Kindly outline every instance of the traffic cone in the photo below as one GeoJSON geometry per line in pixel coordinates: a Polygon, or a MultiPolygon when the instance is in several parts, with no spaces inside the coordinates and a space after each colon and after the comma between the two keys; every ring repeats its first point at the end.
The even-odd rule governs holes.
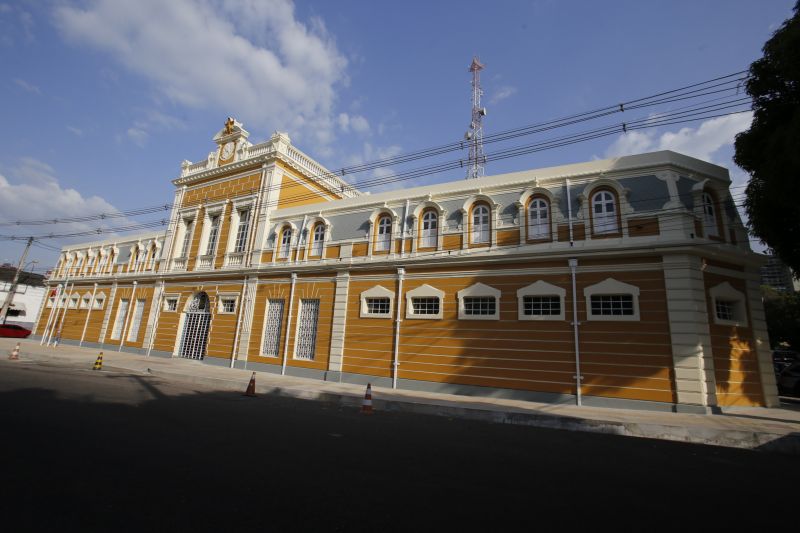
{"type": "Polygon", "coordinates": [[[18,342],[15,347],[10,354],[8,358],[10,360],[19,360],[20,343],[18,342]]]}
{"type": "Polygon", "coordinates": [[[255,380],[256,374],[257,373],[253,372],[246,390],[243,396],[256,397],[255,388],[255,380]]]}
{"type": "Polygon", "coordinates": [[[100,352],[93,366],[93,370],[102,370],[103,358],[103,352],[100,352]]]}
{"type": "Polygon", "coordinates": [[[371,385],[372,384],[368,383],[365,394],[362,404],[361,411],[362,414],[372,414],[373,412],[372,402],[371,385]]]}

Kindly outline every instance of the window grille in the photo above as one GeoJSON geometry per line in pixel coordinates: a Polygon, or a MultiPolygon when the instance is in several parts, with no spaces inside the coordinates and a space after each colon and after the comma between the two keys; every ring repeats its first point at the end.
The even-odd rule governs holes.
{"type": "Polygon", "coordinates": [[[190,302],[184,317],[184,323],[179,350],[179,355],[184,358],[195,359],[203,359],[205,355],[211,318],[209,300],[206,293],[202,292],[196,295],[190,302]]]}
{"type": "Polygon", "coordinates": [[[381,315],[386,315],[390,314],[390,298],[366,298],[367,310],[368,314],[381,315]]]}
{"type": "Polygon", "coordinates": [[[491,296],[487,297],[465,297],[463,300],[464,310],[464,314],[469,315],[495,315],[497,311],[495,298],[491,296]]]}
{"type": "Polygon", "coordinates": [[[289,258],[289,253],[291,241],[291,229],[285,229],[282,233],[280,250],[279,251],[279,258],[289,258]]]}
{"type": "Polygon", "coordinates": [[[379,219],[377,238],[375,248],[376,251],[387,251],[390,249],[391,235],[391,220],[389,216],[384,216],[379,219]]]}
{"type": "Polygon", "coordinates": [[[129,304],[129,299],[121,299],[120,302],[115,319],[114,328],[113,326],[111,337],[112,340],[120,340],[122,330],[127,313],[129,304]]]}
{"type": "Polygon", "coordinates": [[[472,232],[472,243],[489,243],[489,210],[486,206],[480,205],[473,209],[472,232]]]}
{"type": "Polygon", "coordinates": [[[239,222],[234,250],[235,253],[239,253],[245,250],[247,236],[249,228],[250,216],[250,209],[247,209],[239,211],[239,222]]]}
{"type": "Polygon", "coordinates": [[[560,297],[556,296],[523,296],[523,314],[529,316],[542,316],[561,315],[561,306],[560,297]]]}
{"type": "Polygon", "coordinates": [[[549,237],[550,231],[549,227],[548,204],[544,199],[538,198],[532,200],[529,207],[528,239],[541,239],[549,237]]]}
{"type": "Polygon", "coordinates": [[[102,309],[104,304],[104,298],[100,297],[98,298],[96,298],[94,302],[94,308],[97,309],[102,309]]]}
{"type": "Polygon", "coordinates": [[[192,234],[193,224],[193,220],[186,220],[185,223],[185,227],[180,257],[187,257],[189,252],[189,248],[191,240],[192,234]]]}
{"type": "Polygon", "coordinates": [[[177,309],[177,302],[178,302],[177,298],[169,298],[165,300],[165,310],[168,311],[176,311],[177,309]]]}
{"type": "Polygon", "coordinates": [[[418,298],[412,298],[411,300],[413,312],[416,315],[438,315],[440,307],[440,299],[437,297],[420,297],[418,298]]]}
{"type": "Polygon", "coordinates": [[[438,214],[432,211],[427,211],[423,217],[422,237],[421,248],[436,248],[438,245],[438,214]]]}
{"type": "Polygon", "coordinates": [[[634,316],[633,299],[633,295],[591,295],[591,311],[593,315],[615,316],[626,315],[634,316]]]}
{"type": "Polygon", "coordinates": [[[133,318],[127,338],[127,341],[132,342],[137,340],[139,331],[142,319],[145,306],[145,299],[137,299],[135,306],[133,318]]]}
{"type": "Polygon", "coordinates": [[[715,307],[716,315],[718,319],[723,320],[733,321],[737,319],[736,312],[736,302],[731,300],[719,300],[718,298],[715,302],[715,307]]]}
{"type": "Polygon", "coordinates": [[[235,303],[236,305],[235,299],[230,298],[226,298],[221,300],[222,313],[235,313],[235,303]]]}
{"type": "Polygon", "coordinates": [[[323,251],[324,238],[325,228],[323,224],[317,224],[314,229],[312,247],[310,255],[315,256],[321,256],[323,251]]]}
{"type": "Polygon", "coordinates": [[[90,306],[91,298],[84,298],[82,299],[81,308],[87,308],[90,306]]]}
{"type": "Polygon", "coordinates": [[[206,251],[206,255],[214,255],[218,238],[220,217],[219,215],[215,215],[210,218],[210,229],[208,238],[208,242],[206,251]]]}
{"type": "Polygon", "coordinates": [[[313,360],[314,356],[318,322],[320,302],[318,299],[301,299],[298,320],[298,326],[297,337],[295,345],[295,357],[299,359],[313,360]]]}
{"type": "Polygon", "coordinates": [[[265,320],[263,355],[271,357],[278,357],[280,353],[281,328],[282,326],[284,307],[284,300],[280,299],[270,299],[268,302],[265,320]]]}
{"type": "Polygon", "coordinates": [[[610,191],[600,191],[594,195],[592,203],[594,212],[593,217],[593,225],[595,233],[613,233],[618,231],[618,227],[616,213],[616,204],[614,196],[610,191]]]}

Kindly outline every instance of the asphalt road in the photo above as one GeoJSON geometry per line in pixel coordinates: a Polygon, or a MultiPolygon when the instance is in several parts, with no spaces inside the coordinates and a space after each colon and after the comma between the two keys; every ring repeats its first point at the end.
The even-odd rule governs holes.
{"type": "Polygon", "coordinates": [[[797,457],[624,437],[502,425],[399,413],[360,414],[354,409],[276,396],[247,397],[143,376],[3,361],[0,365],[0,411],[2,475],[0,486],[0,526],[6,531],[330,531],[571,530],[580,529],[626,531],[721,529],[796,527],[800,461],[797,457]]]}

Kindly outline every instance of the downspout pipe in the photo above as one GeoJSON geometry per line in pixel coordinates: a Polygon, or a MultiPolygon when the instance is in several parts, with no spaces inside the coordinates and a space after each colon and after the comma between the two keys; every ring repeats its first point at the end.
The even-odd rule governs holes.
{"type": "Polygon", "coordinates": [[[88,325],[89,320],[94,304],[96,292],[98,285],[97,283],[94,283],[92,295],[88,310],[87,315],[81,337],[79,344],[81,347],[85,337],[85,336],[88,325]]]}
{"type": "Polygon", "coordinates": [[[281,375],[285,375],[288,357],[289,339],[291,330],[293,307],[293,303],[296,283],[297,275],[296,273],[291,273],[291,284],[287,322],[283,358],[282,362],[281,375]]]}
{"type": "Polygon", "coordinates": [[[578,406],[582,406],[581,385],[583,378],[581,374],[580,363],[579,333],[578,306],[576,284],[576,270],[578,262],[576,258],[570,258],[568,261],[571,273],[572,297],[572,305],[573,317],[572,322],[574,337],[576,374],[572,377],[576,380],[576,402],[578,406]]]}
{"type": "Polygon", "coordinates": [[[137,281],[133,281],[133,288],[129,302],[130,302],[127,311],[127,315],[123,321],[124,327],[122,332],[120,336],[121,337],[118,351],[121,351],[124,345],[125,340],[128,333],[129,321],[134,313],[135,314],[136,303],[135,296],[138,283],[137,281]]]}
{"type": "Polygon", "coordinates": [[[237,322],[234,339],[233,349],[232,350],[230,364],[230,368],[233,369],[236,358],[237,351],[239,343],[239,338],[244,310],[246,305],[247,291],[247,277],[245,277],[243,283],[241,300],[239,304],[237,322]]]}
{"type": "Polygon", "coordinates": [[[394,338],[393,369],[392,373],[393,379],[392,384],[392,388],[396,390],[397,386],[399,363],[400,331],[400,327],[402,322],[401,314],[403,293],[403,285],[405,270],[404,268],[398,268],[397,275],[398,282],[396,300],[396,310],[394,338]]]}

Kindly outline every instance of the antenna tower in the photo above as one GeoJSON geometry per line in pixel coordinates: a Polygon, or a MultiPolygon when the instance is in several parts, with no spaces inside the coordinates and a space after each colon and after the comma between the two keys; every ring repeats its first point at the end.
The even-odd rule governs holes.
{"type": "Polygon", "coordinates": [[[481,107],[481,97],[483,92],[480,86],[480,72],[485,66],[479,62],[478,57],[473,57],[469,70],[472,74],[472,117],[469,129],[465,134],[465,138],[469,143],[469,155],[466,179],[478,178],[484,176],[484,165],[486,161],[483,150],[483,134],[482,119],[487,113],[486,108],[481,107]]]}

